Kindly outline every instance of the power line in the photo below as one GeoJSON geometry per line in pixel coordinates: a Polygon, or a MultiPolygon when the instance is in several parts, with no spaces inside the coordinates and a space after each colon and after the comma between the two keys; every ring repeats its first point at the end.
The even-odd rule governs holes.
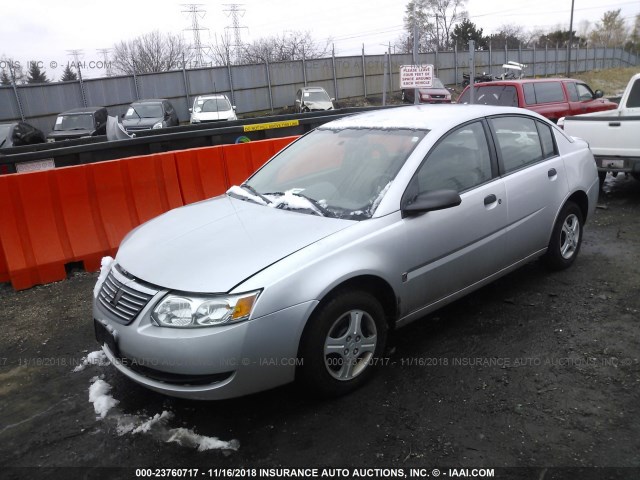
{"type": "Polygon", "coordinates": [[[232,45],[236,50],[236,58],[238,58],[238,52],[242,44],[241,32],[243,28],[248,30],[248,27],[240,25],[240,18],[245,15],[246,10],[241,8],[244,4],[224,4],[225,7],[229,7],[222,11],[228,12],[228,15],[231,19],[232,27],[225,27],[225,30],[231,29],[233,32],[234,44],[232,45]]]}
{"type": "Polygon", "coordinates": [[[208,30],[208,28],[200,27],[199,20],[206,15],[206,11],[200,8],[204,4],[182,4],[182,6],[187,8],[187,10],[182,10],[182,13],[186,13],[190,15],[191,19],[191,28],[185,29],[185,30],[193,32],[193,49],[195,52],[195,61],[198,66],[204,65],[204,57],[203,53],[204,49],[201,42],[200,33],[201,30],[208,30]]]}

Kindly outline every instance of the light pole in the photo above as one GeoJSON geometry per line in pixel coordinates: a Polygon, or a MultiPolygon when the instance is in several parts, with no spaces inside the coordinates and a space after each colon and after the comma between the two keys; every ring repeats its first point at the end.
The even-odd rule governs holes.
{"type": "Polygon", "coordinates": [[[574,4],[574,0],[572,0],[571,9],[570,21],[569,34],[568,51],[567,64],[567,77],[570,77],[571,53],[572,47],[573,31],[572,33],[573,26],[574,4]]]}

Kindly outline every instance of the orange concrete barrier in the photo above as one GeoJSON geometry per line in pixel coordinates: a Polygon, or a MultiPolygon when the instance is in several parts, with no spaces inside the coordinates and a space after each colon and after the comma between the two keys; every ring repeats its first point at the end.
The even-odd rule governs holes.
{"type": "Polygon", "coordinates": [[[82,261],[87,272],[98,270],[102,256],[114,255],[123,237],[136,226],[171,209],[224,193],[231,185],[241,183],[274,154],[297,137],[289,137],[228,146],[207,147],[178,152],[170,152],[37,172],[0,176],[0,282],[10,281],[16,290],[64,279],[66,275],[65,264],[82,261]]]}
{"type": "Polygon", "coordinates": [[[227,176],[221,146],[198,148],[175,152],[176,165],[182,198],[184,204],[192,203],[216,196],[225,192],[230,186],[227,176]]]}

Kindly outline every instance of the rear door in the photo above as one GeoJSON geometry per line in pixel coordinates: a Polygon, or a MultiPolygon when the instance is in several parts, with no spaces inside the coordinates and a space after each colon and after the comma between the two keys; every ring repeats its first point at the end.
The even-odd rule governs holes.
{"type": "Polygon", "coordinates": [[[507,229],[505,254],[509,264],[513,264],[534,254],[547,247],[556,215],[566,196],[568,188],[563,161],[559,155],[552,127],[543,121],[525,115],[503,115],[490,118],[489,122],[495,141],[501,173],[504,180],[506,191],[507,229]]]}
{"type": "Polygon", "coordinates": [[[452,189],[459,192],[463,203],[458,206],[403,219],[405,235],[403,244],[398,246],[402,251],[403,287],[403,313],[412,313],[483,279],[504,267],[503,257],[505,245],[504,231],[507,219],[507,212],[504,204],[505,188],[502,180],[497,174],[497,163],[488,142],[488,127],[484,121],[474,121],[450,132],[431,150],[416,173],[405,193],[403,203],[423,192],[444,189],[452,189]]]}

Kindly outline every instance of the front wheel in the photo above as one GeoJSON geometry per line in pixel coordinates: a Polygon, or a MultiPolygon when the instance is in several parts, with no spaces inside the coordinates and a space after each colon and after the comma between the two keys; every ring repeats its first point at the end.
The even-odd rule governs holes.
{"type": "Polygon", "coordinates": [[[337,294],[321,305],[311,318],[302,338],[300,352],[302,360],[298,379],[311,391],[325,397],[339,396],[351,392],[365,383],[372,374],[386,344],[387,326],[383,308],[373,295],[362,291],[344,291],[337,294]]]}
{"type": "Polygon", "coordinates": [[[582,240],[583,226],[583,217],[580,208],[574,203],[569,201],[565,204],[560,213],[554,226],[549,244],[548,249],[543,258],[544,263],[552,270],[560,270],[565,269],[572,265],[576,258],[579,252],[582,240]]]}

